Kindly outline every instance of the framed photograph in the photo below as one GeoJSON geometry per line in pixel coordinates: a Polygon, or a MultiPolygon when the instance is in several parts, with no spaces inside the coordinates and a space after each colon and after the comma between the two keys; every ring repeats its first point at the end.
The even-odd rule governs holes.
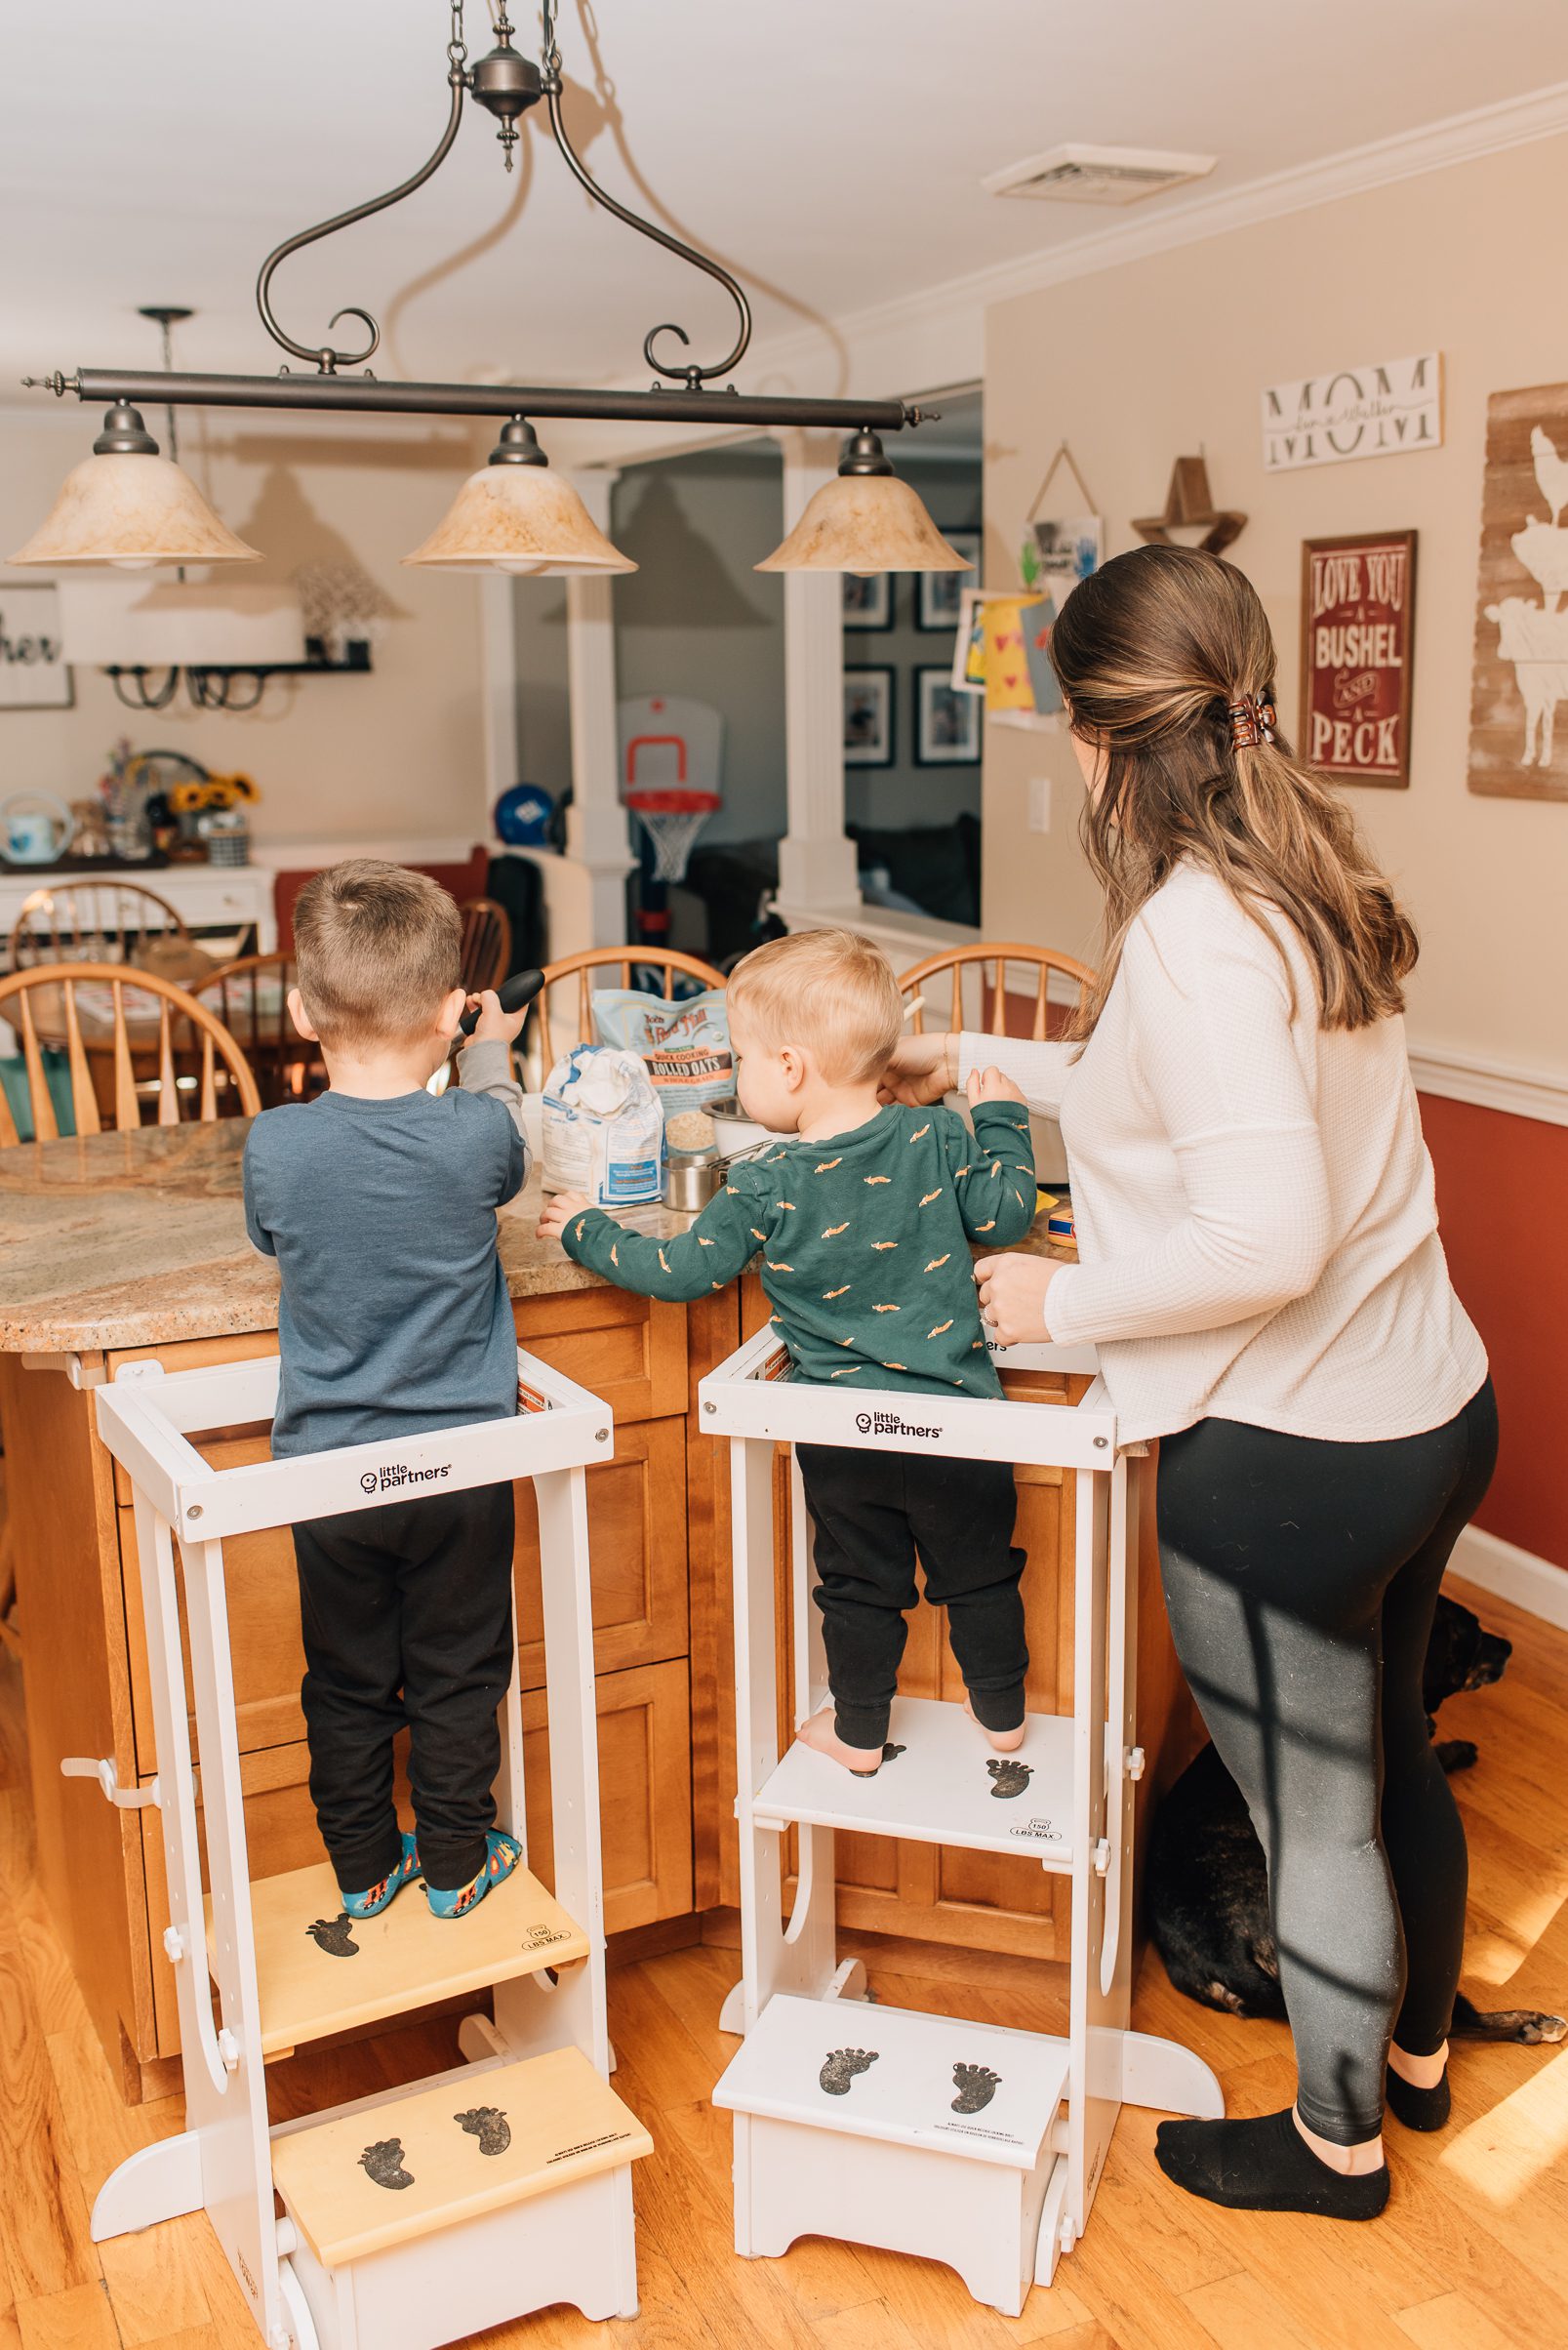
{"type": "Polygon", "coordinates": [[[959,587],[954,646],[949,681],[955,691],[983,697],[985,689],[985,600],[979,589],[959,587]]]}
{"type": "Polygon", "coordinates": [[[842,624],[846,630],[880,631],[891,629],[894,619],[894,576],[885,572],[865,578],[847,573],[842,576],[842,624]]]}
{"type": "Polygon", "coordinates": [[[916,628],[924,632],[944,631],[957,626],[961,594],[977,573],[981,556],[982,533],[977,529],[943,529],[942,535],[955,551],[967,557],[969,572],[917,573],[916,628]]]}
{"type": "Polygon", "coordinates": [[[1417,533],[1406,530],[1304,541],[1302,697],[1298,749],[1306,763],[1347,783],[1404,789],[1410,784],[1410,725],[1417,533]]]}
{"type": "Polygon", "coordinates": [[[889,666],[847,669],[843,678],[843,755],[846,766],[885,767],[893,765],[895,731],[894,693],[895,670],[889,666]]]}
{"type": "Polygon", "coordinates": [[[981,703],[972,692],[954,688],[947,667],[922,666],[914,670],[914,753],[916,764],[924,766],[975,764],[981,757],[981,703]]]}
{"type": "Polygon", "coordinates": [[[62,657],[58,591],[52,583],[0,587],[0,709],[69,709],[73,703],[72,673],[62,657]]]}

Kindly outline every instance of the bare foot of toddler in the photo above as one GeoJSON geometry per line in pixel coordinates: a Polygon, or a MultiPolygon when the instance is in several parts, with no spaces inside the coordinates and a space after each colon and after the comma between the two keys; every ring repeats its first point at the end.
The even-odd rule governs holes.
{"type": "Polygon", "coordinates": [[[1026,1732],[1026,1721],[1019,1724],[1017,1728],[1005,1731],[992,1731],[980,1722],[967,1696],[964,1705],[965,1712],[982,1731],[990,1747],[997,1753],[1014,1753],[1023,1745],[1026,1732]]]}
{"type": "Polygon", "coordinates": [[[813,1715],[795,1730],[797,1740],[857,1775],[868,1777],[875,1774],[883,1760],[883,1748],[861,1749],[850,1746],[839,1738],[836,1728],[836,1718],[830,1707],[813,1715]]]}

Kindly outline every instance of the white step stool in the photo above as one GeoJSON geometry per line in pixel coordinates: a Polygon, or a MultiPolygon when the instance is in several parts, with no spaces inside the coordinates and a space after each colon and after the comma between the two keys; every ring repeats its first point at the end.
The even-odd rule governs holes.
{"type": "MultiPolygon", "coordinates": [[[[652,2148],[646,2132],[609,2087],[592,1641],[583,1468],[612,1454],[613,1415],[600,1400],[521,1352],[519,1417],[219,1472],[192,1447],[191,1434],[271,1421],[279,1377],[275,1357],[169,1375],[155,1362],[128,1364],[95,1396],[101,1437],[133,1480],[159,1771],[151,1790],[119,1791],[109,1763],[67,1761],[66,1772],[99,1776],[110,1800],[161,1808],[172,1923],[163,1943],[176,1971],[186,2104],[185,2131],[133,2155],[105,2181],[92,2211],[95,2242],[205,2208],[271,2350],[427,2350],[560,2300],[594,2318],[637,2314],[630,2162],[652,2148]],[[416,1885],[375,1919],[347,1920],[327,1864],[251,1883],[248,1869],[223,1566],[225,1537],[451,1489],[531,1477],[540,1528],[556,1893],[521,1867],[463,1921],[435,1921],[416,1885]],[[269,2128],[263,2064],[308,2042],[468,1990],[493,1990],[495,2016],[471,2015],[459,2032],[466,2064],[438,2077],[269,2128]],[[180,1602],[183,1588],[210,1887],[205,1909],[180,1602]]],[[[526,1847],[520,1705],[515,1666],[504,1709],[499,1820],[526,1847]]]]}
{"type": "MultiPolygon", "coordinates": [[[[976,2297],[1014,2317],[1082,2233],[1121,2103],[1220,2116],[1224,2097],[1210,2068],[1178,2044],[1130,2031],[1133,1787],[1144,1766],[1135,1724],[1136,1460],[1119,1455],[1109,1410],[805,1385],[790,1378],[788,1357],[770,1326],[700,1384],[704,1432],[731,1438],[743,1972],[720,2020],[746,2039],[712,2093],[735,2116],[736,2246],[744,2256],[781,2254],[801,2235],[821,2235],[941,2258],[959,2272],[976,2297]],[[896,1699],[888,1741],[901,1750],[864,1780],[796,1742],[779,1757],[771,1468],[775,1444],[800,1442],[1059,1466],[1075,1479],[1074,1707],[1071,1717],[1030,1715],[1019,1753],[998,1758],[957,1704],[896,1699]],[[1034,2035],[867,2004],[864,1965],[836,1959],[833,1837],[840,1829],[1006,1852],[1071,1881],[1068,2035],[1034,2035]],[[783,1917],[781,1838],[793,1824],[800,1853],[793,1912],[783,1917]]],[[[793,1491],[794,1718],[803,1721],[829,1696],[798,1469],[793,1491]]],[[[999,1369],[1093,1370],[1092,1353],[1043,1345],[994,1351],[999,1369]]]]}

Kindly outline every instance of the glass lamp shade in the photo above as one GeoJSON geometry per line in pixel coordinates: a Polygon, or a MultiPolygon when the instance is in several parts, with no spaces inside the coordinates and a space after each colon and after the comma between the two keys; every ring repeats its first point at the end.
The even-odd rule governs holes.
{"type": "Polygon", "coordinates": [[[199,564],[260,561],[261,555],[230,531],[179,466],[156,454],[116,452],[91,455],[66,476],[48,518],[9,562],[20,566],[109,565],[130,571],[176,563],[199,564]]]}
{"type": "Polygon", "coordinates": [[[633,572],[638,566],[616,549],[595,525],[575,489],[541,464],[491,464],[469,476],[430,538],[402,560],[407,565],[460,571],[603,575],[633,572]]]}
{"type": "Polygon", "coordinates": [[[848,572],[864,578],[881,573],[967,570],[972,565],[943,539],[914,490],[890,472],[841,474],[816,491],[784,543],[755,568],[758,572],[794,571],[848,572]]]}

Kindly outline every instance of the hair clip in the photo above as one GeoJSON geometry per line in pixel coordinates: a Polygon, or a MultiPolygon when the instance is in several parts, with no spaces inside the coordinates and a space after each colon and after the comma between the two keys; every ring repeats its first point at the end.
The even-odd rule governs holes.
{"type": "Polygon", "coordinates": [[[1256,697],[1249,693],[1244,693],[1227,702],[1227,713],[1231,730],[1232,747],[1237,750],[1256,747],[1261,742],[1273,743],[1277,720],[1275,707],[1267,694],[1256,697]]]}

